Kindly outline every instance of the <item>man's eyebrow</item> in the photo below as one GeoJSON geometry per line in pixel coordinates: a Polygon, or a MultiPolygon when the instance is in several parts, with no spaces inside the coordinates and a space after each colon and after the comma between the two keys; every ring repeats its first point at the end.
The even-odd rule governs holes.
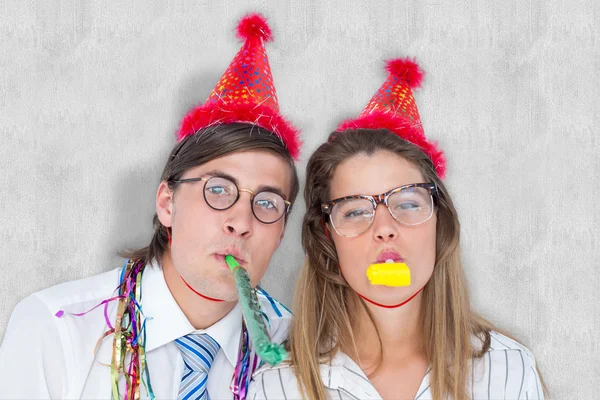
{"type": "MultiPolygon", "coordinates": [[[[265,185],[261,185],[253,191],[256,193],[267,191],[275,193],[287,200],[287,196],[285,195],[283,190],[279,186],[265,185]]],[[[219,177],[231,180],[233,182],[239,187],[239,182],[236,178],[221,170],[214,169],[216,170],[206,171],[202,176],[207,176],[219,177]]]]}
{"type": "Polygon", "coordinates": [[[281,188],[275,186],[265,185],[260,185],[257,189],[256,193],[260,192],[267,191],[278,194],[279,195],[285,200],[287,200],[287,196],[286,196],[281,188]]]}
{"type": "Polygon", "coordinates": [[[225,172],[218,170],[214,170],[208,171],[201,175],[204,177],[204,176],[219,177],[224,178],[230,180],[239,186],[239,184],[238,180],[234,177],[225,172]]]}

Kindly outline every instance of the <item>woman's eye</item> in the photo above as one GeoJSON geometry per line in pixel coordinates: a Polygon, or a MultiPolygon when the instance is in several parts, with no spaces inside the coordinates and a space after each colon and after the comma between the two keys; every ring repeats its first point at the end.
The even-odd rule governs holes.
{"type": "Polygon", "coordinates": [[[365,209],[354,209],[344,212],[344,218],[356,218],[365,216],[370,214],[370,211],[365,209]]]}
{"type": "Polygon", "coordinates": [[[396,207],[397,209],[402,210],[413,210],[415,211],[420,209],[421,207],[419,204],[411,202],[406,202],[404,203],[399,203],[396,207]]]}

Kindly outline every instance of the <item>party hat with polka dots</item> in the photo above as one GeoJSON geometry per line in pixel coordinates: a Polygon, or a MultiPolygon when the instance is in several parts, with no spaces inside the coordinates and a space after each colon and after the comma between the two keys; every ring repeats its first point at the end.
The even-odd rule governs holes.
{"type": "Polygon", "coordinates": [[[205,103],[191,110],[183,119],[178,135],[180,141],[202,129],[213,125],[240,122],[253,124],[261,127],[280,137],[293,159],[298,159],[300,143],[298,130],[280,114],[277,96],[269,63],[264,44],[272,40],[271,30],[264,17],[259,14],[249,14],[241,19],[236,29],[237,35],[244,43],[209,96],[205,103]]]}
{"type": "Polygon", "coordinates": [[[358,117],[345,121],[338,127],[338,131],[361,128],[366,129],[386,129],[417,146],[431,159],[440,178],[444,178],[446,166],[444,154],[438,148],[436,143],[428,140],[425,136],[420,117],[413,94],[413,89],[420,87],[424,73],[416,62],[408,58],[392,59],[386,62],[387,78],[358,117]]]}

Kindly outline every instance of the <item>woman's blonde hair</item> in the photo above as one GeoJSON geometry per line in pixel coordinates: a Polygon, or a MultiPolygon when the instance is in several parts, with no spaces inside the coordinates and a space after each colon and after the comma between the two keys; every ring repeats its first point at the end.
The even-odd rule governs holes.
{"type": "MultiPolygon", "coordinates": [[[[508,333],[499,329],[471,309],[460,256],[460,227],[456,211],[447,190],[437,175],[432,162],[418,147],[385,130],[358,129],[332,133],[328,141],[317,149],[308,162],[305,191],[306,212],[302,227],[302,241],[306,256],[295,291],[294,312],[289,344],[292,365],[295,369],[300,391],[309,399],[320,400],[327,397],[320,375],[319,363],[328,363],[339,350],[350,355],[356,355],[355,338],[353,332],[359,314],[355,307],[361,307],[374,321],[365,304],[342,277],[338,269],[338,258],[334,244],[326,235],[321,204],[329,200],[330,183],[336,168],[340,163],[357,154],[371,155],[378,151],[389,151],[408,161],[420,170],[426,182],[436,182],[438,189],[436,200],[437,223],[436,260],[432,276],[422,292],[420,329],[424,339],[424,353],[431,365],[430,388],[434,399],[441,399],[449,394],[456,400],[468,399],[467,391],[468,363],[472,357],[482,357],[490,345],[490,331],[494,330],[512,338],[508,333]],[[471,341],[472,334],[481,340],[481,345],[476,348],[471,341]]],[[[381,347],[378,355],[381,361],[381,347]]]]}

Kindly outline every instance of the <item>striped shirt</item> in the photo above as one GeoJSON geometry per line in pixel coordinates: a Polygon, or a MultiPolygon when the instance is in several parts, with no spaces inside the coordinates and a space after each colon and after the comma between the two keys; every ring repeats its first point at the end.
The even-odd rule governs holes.
{"type": "MultiPolygon", "coordinates": [[[[469,376],[467,382],[467,391],[472,399],[527,399],[544,399],[534,357],[526,347],[496,332],[491,332],[491,347],[481,358],[469,363],[469,376]]],[[[322,364],[320,368],[321,377],[330,399],[342,399],[347,400],[382,399],[375,388],[360,368],[350,357],[340,352],[333,359],[330,364],[322,364]]],[[[293,368],[288,365],[281,364],[275,367],[264,366],[254,373],[248,399],[253,400],[297,399],[301,398],[293,368]]],[[[430,369],[425,375],[415,396],[415,400],[432,399],[429,379],[430,369]]]]}
{"type": "MultiPolygon", "coordinates": [[[[108,330],[102,306],[81,317],[75,317],[67,314],[85,312],[105,299],[113,297],[120,278],[121,268],[78,281],[67,282],[34,294],[21,301],[12,313],[0,351],[0,399],[111,399],[111,363],[113,335],[104,339],[95,354],[95,347],[100,337],[108,330]],[[58,319],[54,314],[64,309],[65,315],[58,319]]],[[[207,384],[208,392],[213,400],[234,398],[229,388],[237,361],[242,327],[241,306],[237,305],[219,321],[207,329],[195,330],[178,306],[167,285],[161,269],[157,265],[149,264],[142,276],[142,310],[146,317],[146,355],[151,384],[156,398],[176,399],[185,367],[180,352],[173,340],[191,333],[207,333],[220,344],[220,348],[211,366],[207,384]]],[[[291,315],[283,306],[260,289],[258,298],[272,338],[277,343],[287,338],[291,315]]],[[[110,302],[107,309],[108,321],[115,322],[116,302],[110,302]]],[[[149,398],[142,384],[141,399],[149,398]]]]}

